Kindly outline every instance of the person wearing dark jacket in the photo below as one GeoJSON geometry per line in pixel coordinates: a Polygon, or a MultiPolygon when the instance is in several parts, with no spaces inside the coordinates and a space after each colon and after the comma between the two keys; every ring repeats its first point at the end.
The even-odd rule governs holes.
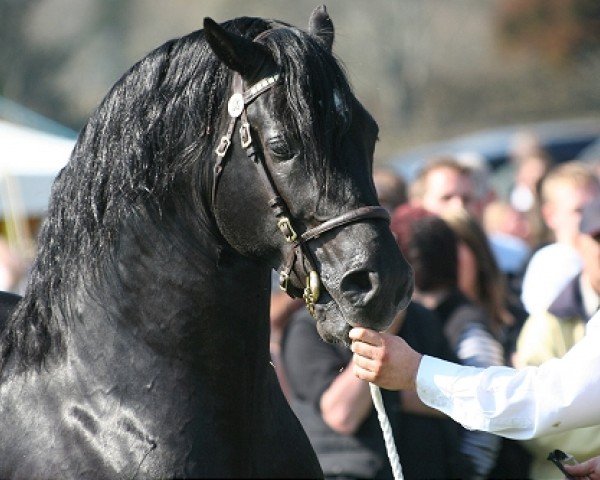
{"type": "MultiPolygon", "coordinates": [[[[372,405],[368,384],[356,378],[349,367],[353,353],[345,346],[324,343],[319,337],[314,320],[303,310],[294,315],[284,334],[282,345],[282,361],[289,387],[290,404],[301,422],[315,450],[326,478],[370,478],[389,479],[393,478],[376,412],[372,405]]],[[[400,394],[383,390],[382,394],[386,411],[391,423],[400,460],[405,478],[451,478],[462,477],[467,468],[456,448],[459,437],[459,428],[455,422],[425,406],[412,394],[400,394]]],[[[446,341],[439,320],[430,310],[413,301],[390,328],[416,348],[449,360],[454,359],[446,341]]]]}

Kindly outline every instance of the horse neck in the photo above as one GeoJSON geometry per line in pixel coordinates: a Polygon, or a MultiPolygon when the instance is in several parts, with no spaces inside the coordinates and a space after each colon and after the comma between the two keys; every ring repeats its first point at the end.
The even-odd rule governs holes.
{"type": "Polygon", "coordinates": [[[110,376],[123,365],[130,365],[140,373],[132,376],[130,372],[122,372],[124,382],[138,381],[147,384],[157,374],[178,376],[190,386],[215,381],[218,386],[228,383],[224,376],[233,384],[241,377],[256,375],[259,369],[268,368],[268,347],[269,325],[268,321],[269,277],[268,269],[238,254],[226,245],[215,245],[208,235],[196,235],[194,242],[183,241],[180,228],[161,227],[160,231],[140,236],[129,230],[123,233],[106,276],[99,289],[90,295],[88,285],[78,293],[74,309],[78,321],[71,322],[73,331],[69,337],[71,354],[81,359],[80,365],[97,370],[103,370],[110,376]]]}

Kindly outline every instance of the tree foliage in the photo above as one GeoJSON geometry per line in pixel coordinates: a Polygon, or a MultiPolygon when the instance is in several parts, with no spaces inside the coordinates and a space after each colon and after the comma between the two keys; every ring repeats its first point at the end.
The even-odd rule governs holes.
{"type": "Polygon", "coordinates": [[[570,65],[575,60],[584,56],[600,53],[600,2],[596,0],[505,0],[498,3],[497,29],[502,43],[508,50],[528,50],[538,54],[551,63],[557,65],[570,65]]]}

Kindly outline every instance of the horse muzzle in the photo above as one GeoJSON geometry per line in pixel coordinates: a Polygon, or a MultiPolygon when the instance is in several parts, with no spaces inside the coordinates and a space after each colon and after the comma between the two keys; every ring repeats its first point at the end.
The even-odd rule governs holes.
{"type": "MultiPolygon", "coordinates": [[[[412,270],[401,254],[387,226],[382,222],[358,222],[337,231],[335,236],[324,236],[311,243],[311,250],[318,266],[318,293],[312,305],[307,303],[309,310],[317,322],[319,332],[325,340],[348,343],[347,333],[354,326],[362,326],[380,331],[387,329],[399,310],[405,309],[412,295],[413,287],[413,277],[412,270]]],[[[301,280],[305,274],[309,279],[304,288],[305,300],[312,283],[309,275],[305,271],[306,264],[301,267],[296,264],[290,283],[290,288],[299,290],[301,280]]]]}

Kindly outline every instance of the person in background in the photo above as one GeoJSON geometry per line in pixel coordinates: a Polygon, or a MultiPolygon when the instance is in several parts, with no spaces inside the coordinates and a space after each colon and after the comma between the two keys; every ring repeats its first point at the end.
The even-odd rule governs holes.
{"type": "MultiPolygon", "coordinates": [[[[550,305],[547,311],[531,315],[527,320],[518,339],[517,348],[518,367],[537,366],[553,358],[561,358],[578,342],[584,337],[587,323],[600,306],[600,196],[585,206],[582,212],[580,228],[581,232],[576,241],[576,247],[583,260],[583,270],[567,284],[550,305]]],[[[600,455],[600,425],[530,440],[525,444],[535,457],[529,474],[530,478],[559,478],[559,471],[546,460],[547,454],[557,446],[580,459],[600,455]]]]}
{"type": "MultiPolygon", "coordinates": [[[[486,235],[478,221],[465,210],[448,212],[442,217],[454,231],[459,241],[459,289],[470,300],[484,309],[491,320],[490,328],[503,347],[505,364],[512,365],[512,355],[516,347],[516,339],[526,317],[526,313],[517,298],[509,294],[505,277],[498,267],[486,235]]],[[[494,469],[490,474],[493,478],[525,478],[529,472],[530,455],[518,442],[504,439],[494,469]]]]}
{"type": "Polygon", "coordinates": [[[373,171],[373,180],[379,202],[384,207],[391,213],[394,209],[408,201],[407,184],[403,177],[392,170],[388,168],[380,167],[375,167],[373,171]]]}
{"type": "MultiPolygon", "coordinates": [[[[447,223],[439,217],[430,214],[410,224],[410,235],[404,235],[402,231],[409,222],[405,221],[404,217],[409,215],[403,210],[416,207],[405,206],[396,210],[392,219],[392,230],[396,233],[405,256],[414,269],[415,275],[415,289],[413,299],[434,311],[442,323],[444,334],[454,355],[461,364],[476,366],[504,365],[503,348],[495,335],[499,329],[494,320],[482,306],[470,300],[459,290],[459,246],[457,236],[447,223]]],[[[485,433],[461,430],[458,450],[469,461],[470,471],[466,476],[470,478],[486,478],[495,466],[501,443],[499,438],[485,433]]]]}
{"type": "Polygon", "coordinates": [[[465,167],[470,171],[470,175],[473,183],[473,206],[471,210],[476,219],[481,223],[487,205],[496,200],[497,196],[496,191],[492,185],[490,179],[491,173],[490,168],[485,158],[481,155],[475,152],[462,152],[456,156],[456,162],[465,167]]]}
{"type": "Polygon", "coordinates": [[[448,210],[457,209],[464,209],[473,214],[477,214],[477,206],[475,188],[470,168],[462,165],[453,157],[441,157],[431,159],[419,173],[409,187],[409,200],[412,205],[421,207],[439,216],[448,210]]]}
{"type": "MultiPolygon", "coordinates": [[[[585,336],[562,357],[549,359],[538,366],[531,366],[518,370],[506,367],[473,368],[459,365],[418,353],[400,338],[358,327],[351,330],[354,371],[358,378],[375,383],[383,388],[416,391],[420,399],[429,406],[447,414],[467,428],[495,433],[507,438],[530,439],[580,428],[600,425],[600,318],[599,310],[587,322],[585,336]]],[[[598,228],[600,210],[596,199],[586,211],[580,225],[581,232],[588,236],[590,252],[598,258],[600,235],[598,228]]],[[[600,455],[578,464],[565,467],[569,475],[578,478],[600,479],[600,455]]],[[[589,311],[593,310],[593,304],[585,307],[589,311]]]]}
{"type": "Polygon", "coordinates": [[[525,217],[529,225],[530,235],[530,245],[534,246],[550,241],[551,234],[544,222],[540,210],[540,196],[539,187],[542,180],[552,167],[554,163],[551,157],[543,148],[537,135],[530,131],[519,131],[513,137],[510,149],[510,158],[514,171],[514,182],[507,193],[507,197],[511,206],[525,217]]]}
{"type": "Polygon", "coordinates": [[[508,193],[508,197],[512,206],[519,211],[524,212],[530,211],[536,200],[536,192],[539,182],[552,166],[553,162],[551,158],[542,146],[539,138],[534,132],[523,130],[517,132],[511,140],[509,151],[510,161],[515,171],[514,183],[508,193]]]}
{"type": "Polygon", "coordinates": [[[530,229],[527,221],[523,214],[512,207],[507,201],[495,200],[487,205],[483,217],[483,226],[498,266],[506,277],[510,293],[520,298],[522,279],[525,268],[531,254],[530,237],[530,229]]]}
{"type": "MultiPolygon", "coordinates": [[[[323,342],[317,331],[315,321],[306,310],[302,309],[292,316],[284,332],[281,347],[282,366],[289,386],[289,403],[303,426],[316,453],[326,478],[365,479],[391,479],[393,475],[387,457],[383,436],[372,401],[368,384],[357,379],[348,367],[353,355],[347,346],[323,342]]],[[[398,406],[398,393],[381,391],[386,412],[393,427],[397,422],[398,406]]],[[[395,334],[400,322],[399,317],[390,328],[390,333],[395,334]]]]}
{"type": "MultiPolygon", "coordinates": [[[[401,392],[401,414],[398,419],[400,437],[396,442],[407,478],[468,478],[474,475],[473,462],[458,449],[465,430],[446,416],[440,417],[438,412],[424,405],[413,392],[401,392]]],[[[416,290],[425,290],[436,282],[438,268],[453,270],[453,262],[457,255],[451,255],[448,263],[437,263],[438,256],[424,255],[420,246],[414,243],[422,224],[434,218],[447,234],[451,233],[439,218],[430,212],[407,204],[396,209],[393,214],[390,227],[403,254],[412,266],[414,271],[416,290]]],[[[417,300],[413,298],[398,334],[412,346],[424,352],[438,352],[429,354],[451,361],[458,360],[446,337],[441,319],[430,309],[425,307],[417,300]]],[[[452,249],[452,244],[446,247],[452,249]]]]}
{"type": "Polygon", "coordinates": [[[577,162],[570,162],[561,165],[550,171],[541,184],[541,207],[544,220],[554,235],[554,242],[541,248],[535,252],[527,265],[523,279],[521,298],[524,306],[530,315],[545,310],[559,292],[582,268],[581,258],[575,247],[582,207],[587,203],[600,194],[600,181],[590,170],[587,165],[577,162]]]}
{"type": "Polygon", "coordinates": [[[512,365],[511,357],[515,349],[516,338],[527,316],[519,301],[509,294],[505,277],[499,268],[492,251],[487,237],[482,227],[474,217],[463,210],[449,211],[442,216],[456,234],[459,241],[459,264],[458,268],[459,288],[471,301],[481,306],[486,312],[491,321],[490,328],[495,337],[501,340],[505,355],[505,364],[512,365]]]}
{"type": "Polygon", "coordinates": [[[543,154],[544,152],[540,139],[536,133],[530,130],[524,129],[520,129],[514,134],[510,140],[509,151],[510,160],[514,164],[531,155],[543,154]]]}
{"type": "Polygon", "coordinates": [[[537,201],[537,193],[538,185],[543,178],[549,171],[552,165],[552,162],[548,155],[541,151],[535,151],[519,158],[516,162],[515,182],[509,194],[509,199],[512,206],[518,211],[524,213],[531,212],[534,208],[537,201]]]}
{"type": "Polygon", "coordinates": [[[280,385],[285,396],[289,398],[289,386],[282,367],[281,352],[281,343],[284,331],[292,316],[295,312],[304,307],[304,301],[300,298],[293,298],[279,288],[279,273],[272,271],[272,278],[270,312],[270,351],[271,361],[277,375],[280,385]]]}

